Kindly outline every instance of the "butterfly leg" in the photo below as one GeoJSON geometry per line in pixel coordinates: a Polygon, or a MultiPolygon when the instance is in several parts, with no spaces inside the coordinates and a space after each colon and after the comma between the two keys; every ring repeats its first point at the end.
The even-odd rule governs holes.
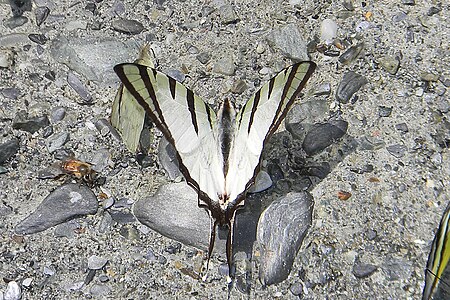
{"type": "Polygon", "coordinates": [[[210,239],[208,252],[207,257],[206,265],[205,269],[205,273],[203,277],[202,278],[203,281],[206,281],[207,274],[209,267],[209,263],[212,253],[214,246],[216,234],[216,231],[217,221],[211,219],[211,220],[210,239]]]}

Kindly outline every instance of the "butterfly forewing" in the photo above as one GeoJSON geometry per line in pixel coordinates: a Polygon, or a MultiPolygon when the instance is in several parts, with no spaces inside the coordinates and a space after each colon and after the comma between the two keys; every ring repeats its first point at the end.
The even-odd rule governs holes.
{"type": "Polygon", "coordinates": [[[229,166],[226,181],[226,190],[232,202],[249,187],[249,183],[253,180],[256,175],[261,156],[262,151],[265,144],[273,132],[275,132],[291,106],[314,70],[316,65],[311,62],[302,62],[293,65],[283,70],[261,87],[243,107],[236,117],[236,131],[233,146],[230,155],[229,166]]]}
{"type": "Polygon", "coordinates": [[[219,146],[217,142],[215,125],[216,114],[205,102],[182,85],[166,75],[151,68],[134,64],[123,64],[115,66],[115,70],[126,87],[143,107],[157,127],[163,132],[169,142],[173,144],[179,156],[180,168],[188,183],[198,191],[203,191],[212,199],[217,199],[217,191],[224,191],[224,176],[222,170],[223,163],[220,154],[219,146]]]}

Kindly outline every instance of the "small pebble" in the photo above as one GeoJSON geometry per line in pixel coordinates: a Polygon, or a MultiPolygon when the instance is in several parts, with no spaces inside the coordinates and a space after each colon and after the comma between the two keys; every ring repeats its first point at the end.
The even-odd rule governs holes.
{"type": "Polygon", "coordinates": [[[88,104],[92,103],[93,99],[91,95],[83,83],[75,73],[71,71],[69,71],[67,78],[68,83],[75,91],[81,98],[82,99],[81,103],[88,104]]]}
{"type": "Polygon", "coordinates": [[[395,128],[403,133],[407,133],[409,131],[408,127],[406,123],[398,123],[400,124],[396,124],[395,127],[395,128]]]}
{"type": "Polygon", "coordinates": [[[141,33],[145,28],[144,27],[141,23],[135,20],[121,19],[117,19],[112,22],[112,25],[113,29],[119,32],[128,34],[132,34],[132,35],[141,33]]]}
{"type": "Polygon", "coordinates": [[[28,18],[24,16],[19,16],[17,17],[12,17],[3,21],[3,24],[11,30],[21,26],[28,22],[28,18]]]}
{"type": "Polygon", "coordinates": [[[247,89],[247,85],[245,81],[240,79],[236,80],[231,87],[230,91],[235,94],[241,94],[247,89]]]}
{"type": "Polygon", "coordinates": [[[404,156],[406,151],[407,151],[407,147],[403,145],[399,144],[395,144],[386,147],[387,151],[392,155],[397,158],[400,158],[404,156]]]}
{"type": "Polygon", "coordinates": [[[399,59],[389,56],[384,56],[379,59],[379,62],[384,70],[393,75],[395,75],[399,69],[400,63],[399,59]]]}
{"type": "Polygon", "coordinates": [[[96,270],[100,269],[104,267],[108,261],[108,259],[95,255],[93,255],[88,258],[88,268],[92,270],[96,270]]]}
{"type": "Polygon", "coordinates": [[[236,69],[233,61],[230,57],[226,57],[221,59],[214,64],[214,72],[220,74],[227,75],[229,76],[234,75],[236,69]]]}
{"type": "Polygon", "coordinates": [[[401,0],[402,4],[407,5],[411,5],[411,6],[415,5],[415,0],[402,0],[402,2],[401,0]]]}
{"type": "Polygon", "coordinates": [[[4,88],[0,90],[0,93],[6,98],[12,99],[14,100],[18,99],[18,98],[20,94],[20,90],[16,88],[12,87],[8,88],[4,88]]]}
{"type": "Polygon", "coordinates": [[[64,107],[54,107],[56,108],[52,109],[51,116],[51,122],[54,123],[61,121],[65,117],[66,113],[66,111],[64,107]]]}
{"type": "Polygon", "coordinates": [[[348,103],[349,101],[356,92],[368,82],[365,77],[352,71],[348,71],[344,76],[337,89],[336,94],[336,98],[339,102],[344,103],[348,103]]]}
{"type": "Polygon", "coordinates": [[[14,61],[14,53],[12,50],[8,49],[0,49],[0,68],[10,68],[12,65],[14,61]]]}
{"type": "Polygon", "coordinates": [[[62,147],[69,139],[69,134],[66,132],[63,132],[55,134],[48,138],[46,142],[48,151],[51,153],[62,147]]]}
{"type": "Polygon", "coordinates": [[[379,107],[378,113],[380,117],[389,117],[391,115],[393,107],[392,109],[392,107],[380,106],[379,107]]]}
{"type": "Polygon", "coordinates": [[[358,264],[354,264],[352,271],[356,278],[366,278],[372,275],[377,269],[377,267],[373,265],[369,264],[365,264],[359,263],[358,264]]]}
{"type": "Polygon", "coordinates": [[[28,36],[30,40],[40,45],[44,45],[48,40],[48,39],[45,35],[41,34],[29,34],[28,36]]]}
{"type": "Polygon", "coordinates": [[[220,7],[219,8],[219,12],[221,23],[225,25],[229,24],[233,24],[239,21],[239,19],[232,5],[224,5],[220,7]]]}
{"type": "Polygon", "coordinates": [[[37,7],[36,6],[35,11],[36,24],[39,26],[46,20],[50,12],[50,9],[47,7],[37,7]]]}
{"type": "Polygon", "coordinates": [[[6,290],[3,295],[3,300],[20,300],[22,297],[22,292],[20,287],[16,281],[10,281],[7,286],[6,290]]]}
{"type": "Polygon", "coordinates": [[[320,39],[328,45],[332,44],[334,39],[337,37],[337,33],[338,27],[335,21],[334,21],[330,19],[324,19],[321,24],[321,26],[320,30],[321,34],[320,39]]]}
{"type": "Polygon", "coordinates": [[[359,55],[364,48],[364,43],[359,43],[359,44],[352,46],[348,49],[339,57],[338,61],[343,64],[346,65],[347,65],[354,61],[359,55]]]}

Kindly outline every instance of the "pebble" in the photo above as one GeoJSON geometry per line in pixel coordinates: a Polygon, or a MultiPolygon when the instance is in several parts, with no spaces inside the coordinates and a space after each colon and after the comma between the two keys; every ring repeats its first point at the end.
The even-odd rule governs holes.
{"type": "Polygon", "coordinates": [[[345,65],[349,65],[351,63],[359,56],[361,52],[364,48],[364,43],[360,43],[356,45],[354,45],[349,48],[339,57],[338,61],[343,64],[345,65]]]}
{"type": "Polygon", "coordinates": [[[306,135],[304,140],[302,146],[305,151],[307,155],[311,156],[319,153],[332,144],[337,140],[343,137],[346,133],[348,124],[346,121],[341,120],[334,124],[326,123],[317,125],[310,130],[306,135]]]}
{"type": "Polygon", "coordinates": [[[407,18],[407,14],[406,13],[401,11],[401,12],[396,13],[393,17],[393,19],[392,17],[393,22],[400,22],[406,19],[407,18]]]}
{"type": "Polygon", "coordinates": [[[5,203],[0,202],[0,218],[10,214],[13,212],[13,209],[5,204],[5,203]]]}
{"type": "Polygon", "coordinates": [[[269,174],[268,173],[264,171],[260,171],[257,175],[255,179],[255,183],[252,185],[248,191],[250,193],[256,193],[261,192],[271,187],[273,182],[272,181],[269,174]]]}
{"type": "Polygon", "coordinates": [[[83,83],[79,78],[74,72],[69,71],[67,78],[68,83],[81,98],[82,100],[81,102],[84,104],[90,104],[94,101],[91,95],[83,83]]]}
{"type": "Polygon", "coordinates": [[[98,120],[94,123],[95,127],[100,134],[100,135],[104,136],[108,134],[111,130],[111,126],[110,122],[106,119],[104,118],[102,118],[98,120]]]}
{"type": "Polygon", "coordinates": [[[395,144],[386,147],[387,151],[392,155],[397,158],[400,158],[404,156],[406,151],[407,151],[407,147],[403,145],[399,144],[395,144]]]}
{"type": "Polygon", "coordinates": [[[18,98],[20,94],[20,90],[14,87],[9,87],[11,88],[4,88],[0,90],[0,93],[6,98],[12,99],[14,100],[18,99],[18,98]]]}
{"type": "Polygon", "coordinates": [[[385,259],[382,265],[383,273],[387,280],[392,281],[404,280],[409,277],[410,272],[412,272],[412,262],[406,259],[400,258],[396,258],[389,255],[385,259]]]}
{"type": "Polygon", "coordinates": [[[281,28],[275,29],[268,34],[266,38],[270,46],[279,49],[287,57],[297,61],[308,61],[309,59],[306,42],[304,40],[303,35],[296,24],[288,24],[281,28]]]}
{"type": "Polygon", "coordinates": [[[107,264],[108,260],[108,259],[105,258],[100,256],[94,255],[90,256],[88,259],[87,265],[88,263],[88,268],[92,270],[97,270],[101,269],[107,264]]]}
{"type": "Polygon", "coordinates": [[[179,82],[182,83],[184,82],[186,78],[185,74],[178,70],[174,69],[170,69],[165,72],[168,76],[173,78],[174,79],[179,82]]]}
{"type": "Polygon", "coordinates": [[[437,82],[439,79],[439,75],[428,72],[423,72],[420,74],[420,78],[422,81],[431,82],[437,82]]]}
{"type": "Polygon", "coordinates": [[[44,6],[42,7],[36,7],[34,11],[35,14],[36,24],[39,26],[46,20],[50,12],[50,10],[48,7],[44,6]]]}
{"type": "Polygon", "coordinates": [[[164,169],[171,180],[175,180],[177,178],[182,176],[178,166],[178,161],[176,157],[176,151],[174,147],[164,138],[162,138],[159,143],[158,148],[158,158],[161,165],[164,169]]]}
{"type": "Polygon", "coordinates": [[[239,19],[232,5],[221,5],[218,10],[220,17],[221,23],[225,25],[237,23],[239,20],[239,19]]]}
{"type": "Polygon", "coordinates": [[[30,287],[33,280],[34,279],[27,277],[29,278],[25,278],[22,282],[22,285],[25,287],[30,287]]]}
{"type": "Polygon", "coordinates": [[[377,267],[373,265],[370,264],[356,263],[353,266],[352,273],[358,278],[366,278],[371,276],[377,269],[377,267]]]}
{"type": "Polygon", "coordinates": [[[28,18],[23,16],[19,16],[17,17],[12,17],[8,19],[4,20],[3,24],[11,30],[21,26],[27,23],[28,22],[28,18]]]}
{"type": "Polygon", "coordinates": [[[362,21],[356,25],[355,30],[356,32],[361,33],[369,29],[374,27],[373,23],[368,21],[362,21]]]}
{"type": "Polygon", "coordinates": [[[85,20],[73,20],[66,23],[65,27],[67,31],[84,30],[86,30],[88,25],[88,22],[85,20]]]}
{"type": "Polygon", "coordinates": [[[378,113],[380,117],[389,117],[391,115],[393,107],[379,106],[378,109],[378,113]]]}
{"type": "Polygon", "coordinates": [[[7,286],[6,290],[3,295],[3,300],[20,300],[22,297],[22,292],[20,287],[16,281],[10,281],[7,286]]]}
{"type": "MultiPolygon", "coordinates": [[[[14,61],[14,53],[12,50],[8,49],[0,49],[0,68],[10,68],[12,65],[14,61]]],[[[4,43],[3,42],[1,39],[0,42],[4,43]]]]}
{"type": "Polygon", "coordinates": [[[209,61],[211,57],[209,53],[205,52],[203,52],[199,53],[196,57],[198,61],[199,60],[202,64],[207,64],[209,61]]]}
{"type": "Polygon", "coordinates": [[[352,71],[349,71],[344,75],[342,80],[339,85],[336,92],[336,99],[340,102],[345,104],[349,102],[349,101],[356,92],[367,83],[367,79],[363,76],[352,71]]]}
{"type": "Polygon", "coordinates": [[[112,28],[117,31],[120,32],[134,35],[140,33],[145,29],[143,25],[138,21],[134,20],[122,19],[117,19],[112,22],[112,28]]]}
{"type": "Polygon", "coordinates": [[[48,40],[48,39],[45,35],[41,34],[29,34],[28,37],[30,40],[40,45],[44,45],[48,40]]]}
{"type": "Polygon", "coordinates": [[[21,1],[15,0],[17,1],[9,1],[10,6],[14,17],[22,16],[25,11],[31,11],[32,7],[32,1],[30,0],[19,0],[21,1]]]}
{"type": "Polygon", "coordinates": [[[120,224],[128,224],[133,223],[137,220],[129,210],[109,210],[109,213],[113,221],[114,221],[120,224]]]}
{"type": "MultiPolygon", "coordinates": [[[[156,194],[147,198],[140,199],[135,203],[133,211],[138,221],[144,224],[163,235],[178,241],[186,245],[190,245],[200,249],[207,249],[209,244],[210,219],[208,214],[205,210],[198,207],[198,196],[196,192],[184,182],[168,184],[160,187],[156,194]]],[[[226,248],[216,245],[215,249],[221,249],[222,251],[226,248]]]]}
{"type": "Polygon", "coordinates": [[[214,67],[213,71],[216,73],[230,76],[234,75],[236,69],[233,61],[231,57],[224,57],[216,62],[214,65],[214,67]]]}
{"type": "Polygon", "coordinates": [[[18,129],[32,133],[36,132],[40,129],[49,125],[50,124],[49,120],[47,116],[35,117],[31,118],[27,118],[26,113],[22,112],[19,112],[14,119],[12,124],[12,128],[17,129],[18,129]]]}
{"type": "Polygon", "coordinates": [[[432,16],[441,12],[442,10],[442,8],[441,7],[431,6],[427,12],[427,16],[432,16]]]}
{"type": "Polygon", "coordinates": [[[325,44],[330,45],[332,44],[334,40],[337,36],[337,33],[338,27],[335,21],[330,19],[324,19],[321,24],[320,32],[321,32],[320,38],[325,44]]]}
{"type": "Polygon", "coordinates": [[[113,223],[113,221],[111,215],[107,212],[105,212],[102,217],[102,218],[97,227],[98,232],[101,233],[106,233],[111,227],[113,223]]]}
{"type": "Polygon", "coordinates": [[[415,0],[402,0],[401,3],[405,5],[409,5],[411,6],[415,5],[415,0]]]}
{"type": "MultiPolygon", "coordinates": [[[[314,87],[312,90],[312,94],[315,96],[326,96],[330,95],[331,91],[331,84],[329,83],[323,83],[319,85],[314,87]]],[[[326,109],[325,110],[326,112],[326,109]]]]}
{"type": "Polygon", "coordinates": [[[19,140],[16,138],[14,138],[1,144],[0,145],[0,164],[2,164],[15,155],[18,151],[20,147],[19,144],[19,140]]]}
{"type": "Polygon", "coordinates": [[[289,276],[295,257],[308,230],[312,223],[313,200],[312,196],[306,192],[301,193],[289,193],[284,197],[276,200],[269,205],[263,212],[258,222],[257,236],[257,240],[260,246],[260,270],[259,277],[263,285],[269,285],[281,282],[289,276]]]}
{"type": "Polygon", "coordinates": [[[245,81],[240,79],[239,79],[235,81],[231,87],[230,91],[235,94],[241,94],[247,89],[247,85],[245,81]]]}
{"type": "Polygon", "coordinates": [[[50,154],[51,153],[52,153],[63,146],[69,139],[69,133],[65,132],[60,132],[62,133],[57,133],[48,138],[46,142],[47,148],[50,154]]]}
{"type": "Polygon", "coordinates": [[[15,229],[15,232],[22,235],[35,233],[43,231],[49,228],[77,217],[96,213],[98,208],[98,202],[96,197],[88,187],[78,184],[66,184],[57,188],[46,197],[37,208],[37,209],[18,224],[15,229]]]}
{"type": "Polygon", "coordinates": [[[380,62],[381,67],[389,73],[393,75],[395,75],[399,69],[400,63],[399,59],[389,56],[384,56],[379,59],[379,64],[380,62]]]}
{"type": "Polygon", "coordinates": [[[64,107],[56,107],[52,109],[50,116],[51,122],[54,123],[58,122],[64,119],[65,115],[66,115],[66,111],[64,107]]]}
{"type": "Polygon", "coordinates": [[[395,128],[403,133],[407,133],[409,131],[408,127],[406,123],[398,123],[400,124],[396,124],[395,127],[395,128]]]}
{"type": "Polygon", "coordinates": [[[107,286],[109,285],[99,284],[93,284],[90,289],[89,292],[94,298],[105,298],[106,296],[107,295],[111,293],[112,291],[111,287],[107,286]]]}

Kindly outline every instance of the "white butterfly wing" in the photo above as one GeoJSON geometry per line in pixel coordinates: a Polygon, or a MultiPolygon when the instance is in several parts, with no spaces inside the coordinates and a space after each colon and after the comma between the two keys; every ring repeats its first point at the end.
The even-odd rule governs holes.
{"type": "Polygon", "coordinates": [[[298,95],[306,83],[316,66],[313,62],[302,62],[293,65],[283,70],[265,84],[244,106],[236,116],[235,135],[233,144],[230,153],[226,178],[226,192],[233,204],[240,202],[245,195],[245,192],[252,183],[257,174],[263,148],[265,144],[278,127],[298,95]]]}
{"type": "Polygon", "coordinates": [[[197,190],[201,199],[204,192],[211,200],[218,200],[218,194],[224,190],[223,161],[217,140],[215,127],[216,113],[202,100],[191,91],[172,78],[151,68],[135,64],[119,64],[114,69],[127,89],[145,110],[155,124],[163,133],[167,139],[176,148],[181,171],[190,185],[197,190]]]}

